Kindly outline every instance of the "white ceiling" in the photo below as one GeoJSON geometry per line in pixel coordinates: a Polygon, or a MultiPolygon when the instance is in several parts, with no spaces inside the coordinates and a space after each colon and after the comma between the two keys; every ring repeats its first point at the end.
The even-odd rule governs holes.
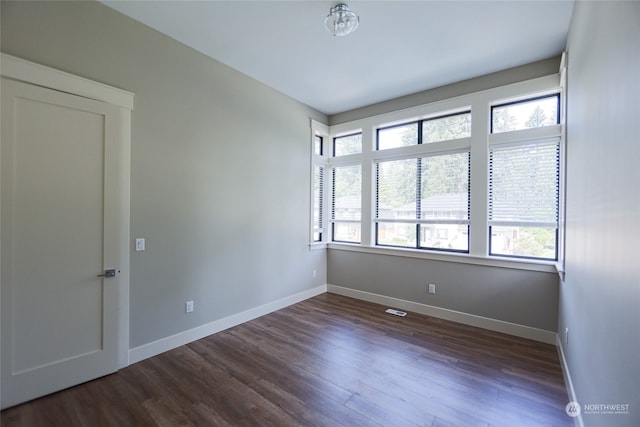
{"type": "Polygon", "coordinates": [[[263,83],[327,114],[333,114],[554,56],[564,51],[574,0],[528,1],[353,1],[347,3],[360,17],[360,26],[353,34],[343,37],[333,37],[324,29],[323,21],[330,8],[340,2],[311,0],[285,1],[185,1],[126,1],[102,0],[105,4],[263,83]]]}

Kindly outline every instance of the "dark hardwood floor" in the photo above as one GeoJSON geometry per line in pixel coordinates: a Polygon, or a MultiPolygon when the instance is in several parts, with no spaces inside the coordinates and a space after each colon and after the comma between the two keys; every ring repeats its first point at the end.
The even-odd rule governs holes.
{"type": "Polygon", "coordinates": [[[568,399],[556,350],[553,346],[412,313],[403,318],[384,313],[386,307],[331,294],[325,294],[127,367],[115,374],[5,410],[1,415],[2,426],[310,426],[573,426],[573,421],[564,412],[568,399]]]}

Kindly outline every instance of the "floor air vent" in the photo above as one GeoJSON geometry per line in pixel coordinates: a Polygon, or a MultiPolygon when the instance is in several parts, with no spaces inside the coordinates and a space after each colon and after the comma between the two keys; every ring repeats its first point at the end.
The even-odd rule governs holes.
{"type": "Polygon", "coordinates": [[[387,313],[402,317],[406,316],[407,313],[402,311],[390,308],[385,311],[387,313]]]}

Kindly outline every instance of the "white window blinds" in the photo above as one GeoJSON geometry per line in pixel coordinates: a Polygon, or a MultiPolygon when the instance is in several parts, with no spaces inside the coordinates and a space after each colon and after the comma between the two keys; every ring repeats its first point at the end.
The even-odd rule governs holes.
{"type": "Polygon", "coordinates": [[[468,252],[469,210],[469,176],[470,152],[464,152],[441,154],[423,157],[394,160],[382,160],[376,163],[376,244],[381,245],[451,251],[468,252]]]}
{"type": "Polygon", "coordinates": [[[313,181],[314,185],[313,192],[313,241],[317,242],[322,240],[322,232],[324,225],[323,219],[324,179],[325,168],[316,164],[314,167],[313,181]]]}
{"type": "Polygon", "coordinates": [[[361,230],[360,226],[361,216],[361,199],[362,189],[361,182],[362,178],[361,173],[361,164],[356,165],[336,166],[333,169],[333,185],[331,210],[332,232],[332,240],[346,242],[359,243],[361,238],[361,230]]]}
{"type": "Polygon", "coordinates": [[[511,225],[535,227],[547,227],[558,228],[559,164],[559,138],[552,138],[547,140],[527,141],[512,144],[504,144],[491,146],[490,151],[489,176],[489,225],[511,225]]]}

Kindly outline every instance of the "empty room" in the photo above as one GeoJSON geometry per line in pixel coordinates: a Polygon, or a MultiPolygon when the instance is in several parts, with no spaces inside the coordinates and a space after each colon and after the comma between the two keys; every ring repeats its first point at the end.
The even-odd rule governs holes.
{"type": "Polygon", "coordinates": [[[0,133],[0,401],[2,426],[553,426],[619,427],[640,426],[640,270],[635,249],[640,215],[640,147],[636,122],[640,114],[640,7],[639,1],[255,1],[96,1],[1,1],[0,6],[0,133]]]}

